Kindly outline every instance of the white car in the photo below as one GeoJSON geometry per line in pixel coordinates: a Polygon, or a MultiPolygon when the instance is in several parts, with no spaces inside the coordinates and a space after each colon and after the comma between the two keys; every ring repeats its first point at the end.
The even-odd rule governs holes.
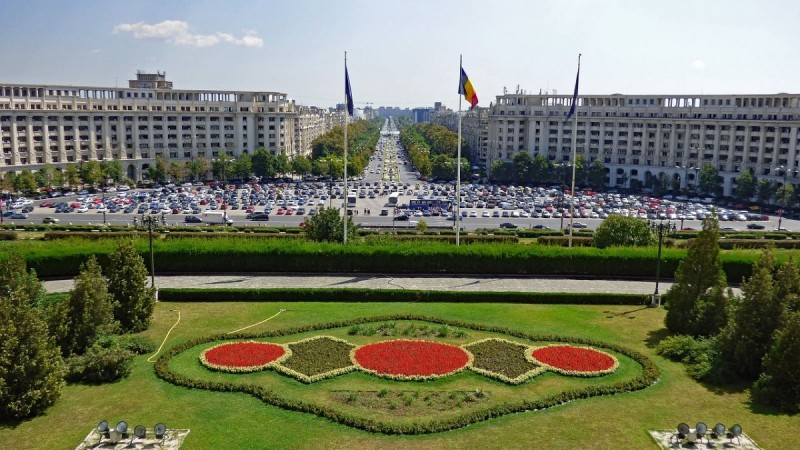
{"type": "Polygon", "coordinates": [[[490,212],[488,211],[484,211],[481,213],[481,217],[490,217],[490,212]]]}
{"type": "Polygon", "coordinates": [[[478,212],[473,210],[469,212],[469,216],[470,218],[474,218],[478,217],[477,213],[478,212]]]}
{"type": "Polygon", "coordinates": [[[80,213],[84,213],[88,212],[88,208],[86,205],[82,205],[76,209],[75,212],[80,213]]]}

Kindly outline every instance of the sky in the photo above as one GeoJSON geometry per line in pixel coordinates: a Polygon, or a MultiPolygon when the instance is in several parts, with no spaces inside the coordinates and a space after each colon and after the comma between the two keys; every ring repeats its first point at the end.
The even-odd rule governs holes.
{"type": "Polygon", "coordinates": [[[397,106],[403,108],[432,106],[437,100],[454,109],[458,107],[458,73],[459,56],[483,106],[487,106],[505,91],[572,93],[578,57],[582,53],[580,94],[759,94],[800,92],[800,25],[800,2],[789,0],[307,0],[256,1],[78,0],[67,1],[3,0],[0,10],[0,83],[11,83],[125,87],[137,70],[164,71],[176,89],[240,90],[284,92],[301,105],[328,107],[343,102],[345,50],[356,107],[397,106]]]}

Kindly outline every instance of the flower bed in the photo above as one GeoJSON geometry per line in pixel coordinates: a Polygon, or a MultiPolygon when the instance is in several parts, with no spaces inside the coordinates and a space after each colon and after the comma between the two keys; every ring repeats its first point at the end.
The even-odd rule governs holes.
{"type": "Polygon", "coordinates": [[[531,362],[541,364],[551,370],[565,375],[578,376],[594,376],[607,374],[615,371],[619,364],[617,359],[611,355],[592,348],[567,345],[551,345],[542,347],[534,348],[526,354],[531,362]]]}
{"type": "Polygon", "coordinates": [[[285,359],[291,355],[291,351],[285,346],[279,344],[251,341],[243,342],[239,341],[220,344],[203,351],[199,358],[203,365],[211,369],[220,371],[238,373],[253,372],[267,368],[285,359]]]}
{"type": "Polygon", "coordinates": [[[274,366],[275,370],[295,378],[305,383],[310,383],[349,372],[356,368],[351,361],[349,356],[350,352],[355,346],[343,340],[328,336],[316,336],[311,338],[296,342],[287,344],[291,351],[291,356],[278,365],[274,366]]]}
{"type": "Polygon", "coordinates": [[[443,343],[419,340],[394,340],[365,345],[353,349],[350,354],[352,362],[363,371],[380,376],[398,380],[408,380],[423,381],[455,374],[469,365],[472,360],[472,355],[463,348],[443,343]]]}
{"type": "Polygon", "coordinates": [[[527,346],[503,339],[495,338],[487,338],[464,346],[473,356],[473,360],[470,366],[471,370],[486,376],[511,384],[519,384],[544,371],[547,368],[526,358],[527,346]]]}

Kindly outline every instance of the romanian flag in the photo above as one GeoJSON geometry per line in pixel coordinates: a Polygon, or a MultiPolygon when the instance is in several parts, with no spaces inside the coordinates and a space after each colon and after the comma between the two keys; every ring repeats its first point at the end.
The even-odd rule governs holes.
{"type": "Polygon", "coordinates": [[[472,109],[476,107],[478,103],[478,98],[476,92],[473,87],[468,77],[462,67],[460,72],[460,78],[459,89],[458,93],[463,95],[466,101],[470,103],[472,109]]]}

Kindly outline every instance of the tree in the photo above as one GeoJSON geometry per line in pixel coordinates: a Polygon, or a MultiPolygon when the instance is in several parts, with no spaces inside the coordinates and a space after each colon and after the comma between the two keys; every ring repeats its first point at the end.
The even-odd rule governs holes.
{"type": "Polygon", "coordinates": [[[736,178],[736,182],[735,195],[738,201],[743,202],[749,202],[751,198],[755,195],[757,187],[757,180],[750,171],[746,171],[736,178]]]}
{"type": "Polygon", "coordinates": [[[66,371],[58,349],[48,333],[46,324],[35,305],[39,300],[31,297],[43,294],[43,289],[34,272],[28,272],[24,260],[20,255],[12,255],[0,269],[0,419],[20,419],[40,414],[58,399],[64,386],[64,376],[66,371]]]}
{"type": "Polygon", "coordinates": [[[66,300],[58,304],[54,317],[55,321],[51,326],[58,344],[64,357],[74,354],[82,354],[90,347],[97,337],[105,332],[111,331],[113,319],[112,307],[106,283],[106,278],[102,275],[101,268],[94,255],[91,255],[87,261],[81,265],[80,272],[76,278],[74,287],[66,300]]]}
{"type": "MultiPolygon", "coordinates": [[[[308,238],[315,241],[343,242],[344,228],[344,221],[338,209],[332,208],[326,208],[322,205],[316,215],[305,219],[305,233],[308,238]]],[[[347,217],[348,236],[356,236],[357,228],[351,217],[347,217]]]]}
{"type": "Polygon", "coordinates": [[[15,190],[26,192],[35,192],[37,189],[37,184],[36,179],[29,169],[24,169],[14,178],[12,183],[15,190]]]}
{"type": "Polygon", "coordinates": [[[81,178],[80,172],[77,166],[73,163],[68,163],[64,171],[64,177],[67,184],[71,189],[82,183],[81,178]]]}
{"type": "Polygon", "coordinates": [[[605,180],[606,176],[606,169],[602,161],[598,158],[596,158],[588,169],[588,185],[593,189],[602,191],[606,184],[605,180]]]}
{"type": "Polygon", "coordinates": [[[594,245],[599,248],[603,248],[613,246],[646,246],[652,244],[653,240],[653,236],[645,221],[634,217],[625,217],[617,214],[613,214],[603,221],[594,233],[594,245]]]}
{"type": "Polygon", "coordinates": [[[155,166],[155,170],[153,178],[150,178],[155,182],[162,183],[166,181],[169,170],[169,161],[164,155],[158,154],[155,158],[156,163],[155,166]]]}
{"type": "Polygon", "coordinates": [[[794,187],[790,184],[786,184],[781,186],[776,189],[775,193],[775,197],[777,204],[782,208],[790,208],[793,206],[795,197],[794,187]]]}
{"type": "Polygon", "coordinates": [[[274,155],[268,151],[263,147],[259,147],[254,151],[252,158],[252,169],[256,176],[271,178],[275,176],[274,165],[274,155]]]}
{"type": "Polygon", "coordinates": [[[763,370],[753,389],[754,399],[759,402],[774,405],[791,414],[800,413],[800,385],[798,381],[800,377],[800,332],[800,312],[795,312],[788,317],[783,326],[778,329],[774,336],[774,340],[762,363],[763,370]]]}
{"type": "Polygon", "coordinates": [[[661,172],[658,176],[656,182],[653,187],[655,196],[662,196],[668,192],[670,187],[669,180],[665,173],[661,172]]]}
{"type": "Polygon", "coordinates": [[[695,336],[707,336],[716,334],[727,323],[727,306],[726,279],[719,256],[719,225],[715,216],[703,220],[703,229],[689,245],[687,255],[680,263],[675,274],[675,282],[668,292],[667,314],[665,320],[666,327],[673,333],[688,334],[695,336]]]}
{"type": "Polygon", "coordinates": [[[791,285],[798,282],[796,271],[786,271],[776,272],[775,261],[770,249],[766,248],[762,253],[758,261],[754,264],[751,277],[741,284],[742,295],[737,304],[730,321],[720,337],[721,346],[728,358],[732,368],[740,375],[749,379],[757,380],[762,368],[762,360],[772,345],[774,332],[785,322],[787,301],[786,294],[787,289],[796,292],[800,287],[791,285]],[[785,279],[779,281],[778,276],[785,279]]]}
{"type": "Polygon", "coordinates": [[[42,188],[49,189],[53,186],[54,182],[55,172],[56,172],[54,166],[50,163],[46,163],[41,169],[34,174],[35,176],[38,187],[42,188]]]}
{"type": "Polygon", "coordinates": [[[225,152],[222,152],[212,161],[211,166],[216,179],[220,181],[227,181],[228,177],[232,174],[231,165],[232,167],[233,157],[225,152]]]}
{"type": "Polygon", "coordinates": [[[532,181],[533,165],[533,160],[527,152],[523,151],[519,151],[513,156],[512,161],[514,178],[518,184],[526,184],[532,181]]]}
{"type": "Polygon", "coordinates": [[[234,176],[239,179],[243,180],[247,180],[252,173],[252,159],[250,155],[246,153],[244,153],[235,160],[231,166],[231,171],[234,176]]]}
{"type": "Polygon", "coordinates": [[[82,164],[81,169],[81,176],[84,182],[85,183],[94,186],[103,180],[103,170],[99,162],[95,160],[86,161],[86,162],[82,164]]]}
{"type": "Polygon", "coordinates": [[[276,173],[282,175],[290,172],[290,163],[288,158],[285,153],[281,153],[276,155],[274,163],[276,173]]]}
{"type": "Polygon", "coordinates": [[[495,160],[492,164],[490,171],[490,178],[494,181],[506,182],[513,179],[513,165],[511,162],[499,160],[495,160]]]}
{"type": "Polygon", "coordinates": [[[210,165],[207,158],[203,157],[193,158],[187,162],[187,167],[191,176],[193,181],[197,181],[199,180],[208,173],[210,169],[210,165]]]}
{"type": "Polygon", "coordinates": [[[758,181],[757,194],[758,203],[762,205],[766,204],[773,195],[775,191],[775,187],[767,178],[763,178],[758,181]]]}
{"type": "Polygon", "coordinates": [[[721,185],[719,179],[718,171],[709,163],[706,163],[701,170],[699,174],[699,189],[701,193],[705,195],[714,196],[721,192],[721,185]]]}
{"type": "Polygon", "coordinates": [[[114,319],[118,321],[123,331],[137,332],[148,329],[155,304],[155,293],[153,289],[147,287],[147,269],[141,256],[136,252],[132,242],[122,240],[116,250],[111,253],[109,264],[107,269],[108,289],[112,302],[114,319]]]}
{"type": "Polygon", "coordinates": [[[300,155],[291,160],[291,170],[293,173],[301,176],[306,175],[311,173],[312,169],[311,162],[305,155],[300,155]]]}
{"type": "Polygon", "coordinates": [[[187,167],[185,164],[178,162],[171,162],[168,166],[167,170],[169,175],[174,182],[181,182],[186,178],[187,174],[187,167]]]}
{"type": "Polygon", "coordinates": [[[113,159],[109,160],[103,160],[101,164],[103,172],[104,179],[110,179],[117,183],[118,183],[122,180],[124,176],[124,172],[122,162],[118,158],[114,157],[113,159]]]}
{"type": "Polygon", "coordinates": [[[550,179],[552,170],[552,164],[544,155],[538,154],[533,159],[531,169],[531,178],[533,183],[545,183],[551,180],[550,179]]]}

